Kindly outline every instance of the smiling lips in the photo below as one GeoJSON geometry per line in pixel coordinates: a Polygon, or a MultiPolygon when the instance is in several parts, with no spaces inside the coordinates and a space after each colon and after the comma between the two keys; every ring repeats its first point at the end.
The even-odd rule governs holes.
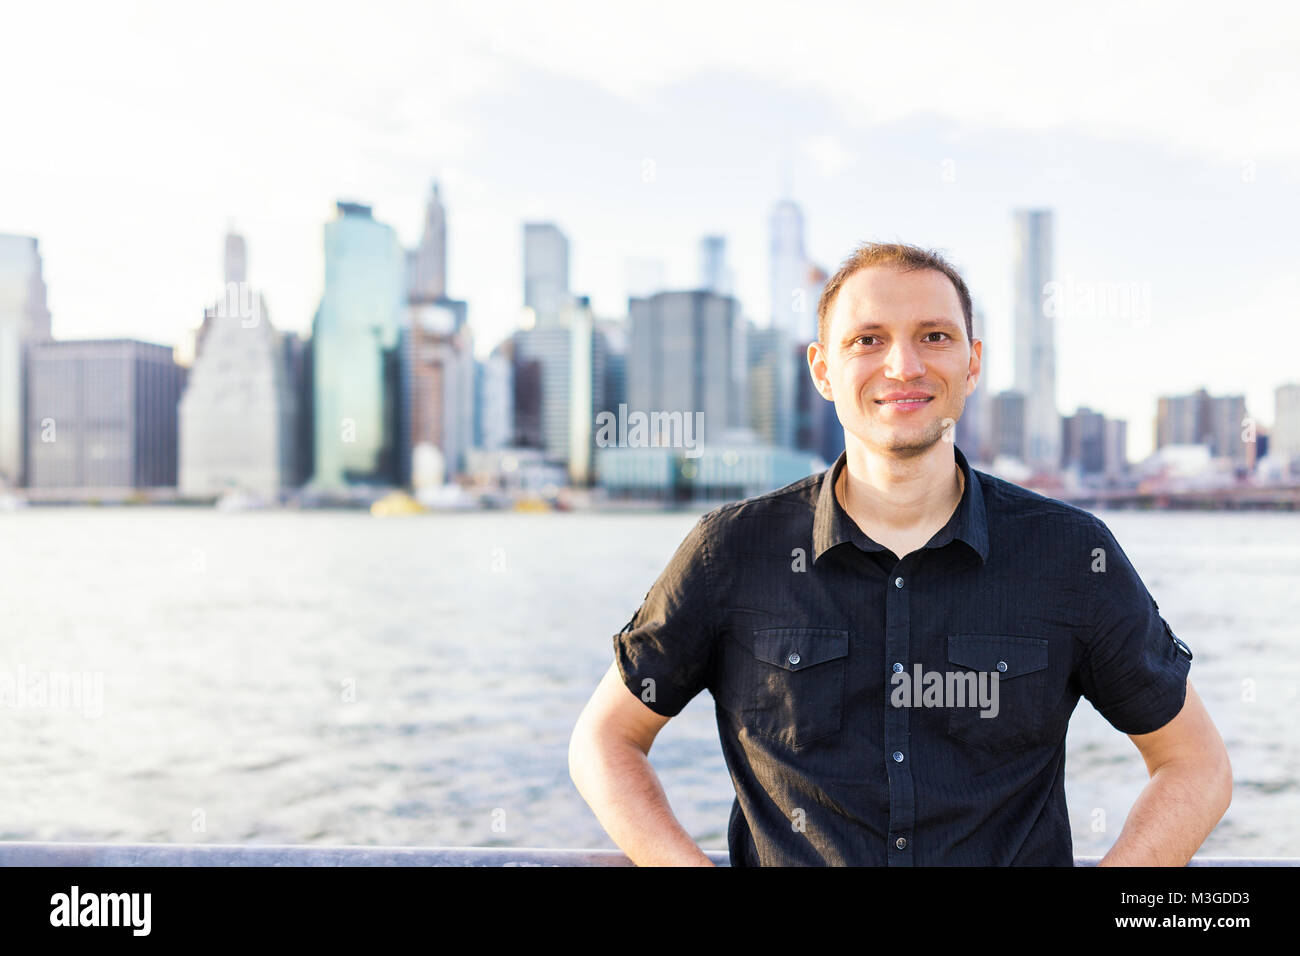
{"type": "Polygon", "coordinates": [[[876,404],[887,405],[902,410],[917,408],[931,401],[934,396],[921,392],[899,392],[888,395],[881,399],[875,400],[876,404]]]}

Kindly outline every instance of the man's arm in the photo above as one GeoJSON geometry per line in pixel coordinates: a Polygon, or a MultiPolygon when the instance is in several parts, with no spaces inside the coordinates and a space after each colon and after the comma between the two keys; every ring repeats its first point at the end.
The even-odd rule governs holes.
{"type": "Polygon", "coordinates": [[[569,745],[569,769],[573,782],[605,830],[630,859],[639,866],[664,865],[708,866],[714,865],[674,817],[660,783],[647,757],[654,738],[670,718],[655,713],[625,687],[616,665],[611,665],[576,723],[569,745]]]}
{"type": "Polygon", "coordinates": [[[1176,717],[1155,732],[1129,736],[1146,761],[1150,779],[1134,804],[1114,845],[1100,862],[1101,866],[1185,866],[1220,820],[1230,804],[1232,792],[1232,772],[1224,742],[1189,680],[1184,705],[1176,717]]]}

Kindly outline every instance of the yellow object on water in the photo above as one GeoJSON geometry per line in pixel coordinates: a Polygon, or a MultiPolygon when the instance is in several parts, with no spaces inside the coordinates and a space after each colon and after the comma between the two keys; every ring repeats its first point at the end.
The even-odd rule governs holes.
{"type": "Polygon", "coordinates": [[[514,511],[533,512],[544,512],[553,510],[550,504],[545,499],[533,497],[534,498],[524,498],[515,502],[514,507],[514,511]]]}
{"type": "Polygon", "coordinates": [[[371,504],[370,510],[371,516],[383,517],[426,513],[427,509],[415,499],[405,492],[399,491],[393,491],[371,504]]]}

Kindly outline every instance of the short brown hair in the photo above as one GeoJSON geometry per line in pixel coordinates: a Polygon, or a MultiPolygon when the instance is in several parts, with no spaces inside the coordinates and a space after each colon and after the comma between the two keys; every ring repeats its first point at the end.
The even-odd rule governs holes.
{"type": "Polygon", "coordinates": [[[829,279],[824,287],[818,303],[818,340],[824,347],[829,326],[829,313],[840,288],[848,278],[862,269],[879,265],[892,265],[904,272],[925,269],[941,272],[954,284],[961,304],[969,343],[973,343],[972,301],[967,286],[957,270],[937,252],[902,243],[866,243],[859,246],[844,262],[834,276],[829,279]]]}

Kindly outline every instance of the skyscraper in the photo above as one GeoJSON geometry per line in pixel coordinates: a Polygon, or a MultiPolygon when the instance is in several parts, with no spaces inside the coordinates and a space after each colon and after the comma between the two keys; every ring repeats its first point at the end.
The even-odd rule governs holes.
{"type": "Polygon", "coordinates": [[[1055,318],[1046,307],[1046,287],[1053,277],[1052,213],[1048,210],[1017,210],[1014,215],[1014,281],[1015,389],[1024,395],[1025,463],[1032,468],[1055,472],[1060,467],[1061,422],[1056,403],[1055,342],[1055,318]]]}
{"type": "Polygon", "coordinates": [[[705,236],[700,240],[699,255],[699,288],[721,295],[730,295],[732,291],[733,277],[726,260],[726,240],[724,236],[705,236]]]}
{"type": "Polygon", "coordinates": [[[50,315],[46,302],[46,292],[37,238],[0,234],[0,488],[25,484],[25,459],[27,448],[25,400],[26,353],[30,346],[50,339],[50,315]]]}
{"type": "Polygon", "coordinates": [[[446,213],[441,201],[439,184],[435,181],[432,185],[431,193],[426,206],[424,229],[419,246],[408,253],[408,294],[412,301],[435,301],[446,296],[446,213]]]}
{"type": "Polygon", "coordinates": [[[187,370],[175,363],[172,347],[126,339],[57,341],[34,345],[30,351],[28,389],[30,487],[34,489],[78,489],[121,493],[136,489],[175,486],[177,478],[177,409],[187,370]]]}
{"type": "Polygon", "coordinates": [[[271,500],[295,479],[297,464],[297,397],[292,386],[282,340],[271,324],[263,298],[246,281],[246,247],[242,237],[231,232],[226,239],[226,282],[221,299],[205,313],[204,332],[179,408],[179,488],[183,495],[207,496],[233,490],[249,491],[271,500]]]}
{"type": "Polygon", "coordinates": [[[1285,384],[1275,388],[1275,402],[1274,425],[1271,440],[1269,455],[1288,463],[1294,460],[1300,460],[1300,384],[1285,384]]]}
{"type": "Polygon", "coordinates": [[[804,248],[804,222],[800,207],[792,200],[784,199],[777,202],[772,211],[769,223],[769,251],[770,309],[771,325],[782,329],[790,339],[802,339],[811,311],[815,328],[816,303],[807,303],[808,263],[804,248]]]}
{"type": "Polygon", "coordinates": [[[587,295],[576,298],[571,310],[570,326],[570,388],[569,403],[570,415],[568,471],[570,481],[577,486],[590,484],[594,475],[595,417],[600,411],[612,409],[606,393],[608,346],[604,334],[597,326],[587,295]]]}
{"type": "Polygon", "coordinates": [[[231,229],[227,234],[225,241],[224,258],[225,283],[243,283],[247,281],[247,252],[244,237],[231,229]]]}
{"type": "Polygon", "coordinates": [[[322,298],[313,323],[313,374],[315,425],[313,489],[334,492],[354,483],[388,485],[398,482],[396,462],[398,392],[396,350],[405,307],[405,259],[393,228],[374,220],[370,206],[339,201],[337,218],[324,227],[325,280],[322,298]]]}
{"type": "Polygon", "coordinates": [[[554,323],[536,326],[515,332],[515,367],[516,395],[515,422],[518,443],[545,450],[548,459],[556,463],[567,463],[571,450],[572,406],[572,328],[558,320],[554,323]]]}
{"type": "Polygon", "coordinates": [[[750,328],[746,337],[747,391],[748,425],[765,444],[777,447],[793,447],[795,414],[792,394],[786,386],[786,377],[783,373],[783,363],[788,365],[783,332],[776,327],[750,328]]]}
{"type": "Polygon", "coordinates": [[[992,400],[991,442],[993,459],[1003,455],[1024,462],[1025,458],[1024,446],[1026,432],[1025,423],[1025,409],[1026,403],[1024,394],[1014,389],[1001,391],[992,400]]]}
{"type": "Polygon", "coordinates": [[[1209,448],[1212,457],[1232,459],[1239,463],[1246,463],[1251,453],[1242,437],[1246,412],[1244,396],[1212,396],[1202,387],[1196,393],[1180,396],[1162,396],[1158,398],[1156,426],[1156,449],[1162,448],[1170,444],[1201,444],[1209,448]]]}
{"type": "Polygon", "coordinates": [[[475,371],[472,337],[467,321],[468,303],[447,297],[447,219],[436,181],[426,207],[425,226],[419,247],[408,254],[408,305],[401,335],[401,404],[398,472],[400,482],[409,483],[418,490],[443,483],[463,473],[468,452],[474,442],[475,371]]]}
{"type": "Polygon", "coordinates": [[[727,431],[741,426],[743,382],[736,379],[737,362],[733,361],[732,351],[737,340],[734,325],[740,320],[738,303],[734,298],[701,291],[675,291],[630,301],[631,318],[626,371],[629,412],[703,413],[703,441],[721,441],[727,431]]]}
{"type": "Polygon", "coordinates": [[[560,320],[561,314],[569,299],[569,243],[564,234],[553,223],[526,223],[524,227],[524,306],[533,310],[537,326],[556,325],[560,320]]]}
{"type": "Polygon", "coordinates": [[[439,484],[464,472],[467,453],[473,441],[474,368],[471,333],[467,324],[467,303],[443,298],[429,302],[411,302],[408,323],[401,332],[402,408],[399,465],[400,479],[417,487],[439,484]],[[437,450],[442,466],[442,475],[418,474],[414,466],[420,457],[429,455],[421,446],[437,450]]]}
{"type": "Polygon", "coordinates": [[[513,407],[514,378],[513,373],[513,340],[507,339],[495,347],[487,358],[476,365],[476,426],[475,447],[490,450],[497,450],[510,445],[514,436],[513,407]]]}

